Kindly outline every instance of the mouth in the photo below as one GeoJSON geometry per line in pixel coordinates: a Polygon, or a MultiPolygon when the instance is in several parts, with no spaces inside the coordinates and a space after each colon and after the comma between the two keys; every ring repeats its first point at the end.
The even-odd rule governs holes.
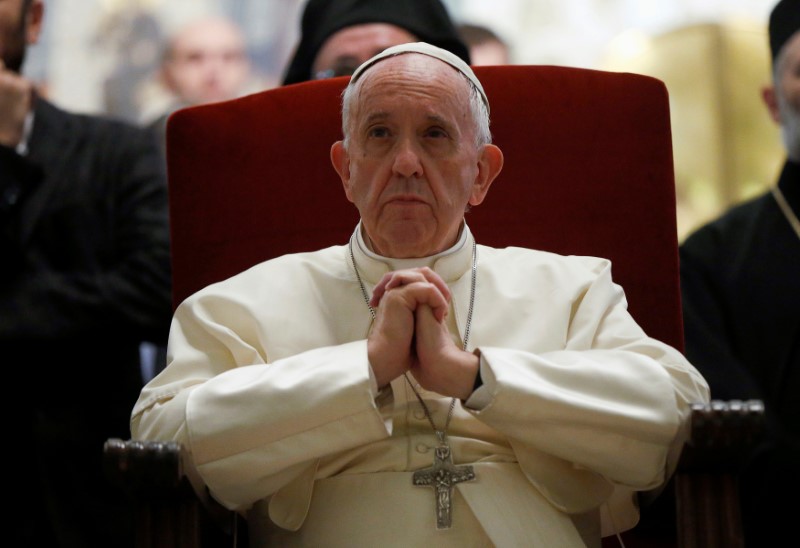
{"type": "Polygon", "coordinates": [[[415,195],[400,195],[392,197],[388,201],[388,203],[403,205],[426,204],[427,202],[420,197],[415,195]]]}

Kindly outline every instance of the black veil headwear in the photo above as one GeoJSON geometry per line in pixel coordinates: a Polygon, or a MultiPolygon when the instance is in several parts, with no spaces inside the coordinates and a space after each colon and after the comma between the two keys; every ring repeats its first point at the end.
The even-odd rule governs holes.
{"type": "Polygon", "coordinates": [[[788,40],[798,31],[800,31],[800,0],[781,0],[773,9],[770,15],[769,24],[769,36],[772,59],[774,63],[781,49],[788,40]]]}
{"type": "Polygon", "coordinates": [[[301,38],[285,74],[283,85],[310,80],[314,60],[325,41],[338,30],[355,25],[369,23],[385,23],[398,26],[415,35],[420,40],[450,51],[470,63],[469,53],[446,9],[440,0],[309,0],[304,9],[301,22],[301,38]]]}

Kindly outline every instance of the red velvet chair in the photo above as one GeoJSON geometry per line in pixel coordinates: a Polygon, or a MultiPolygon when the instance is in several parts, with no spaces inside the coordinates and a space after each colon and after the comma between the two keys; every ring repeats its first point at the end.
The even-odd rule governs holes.
{"type": "MultiPolygon", "coordinates": [[[[648,333],[681,349],[682,335],[679,300],[676,213],[669,112],[666,89],[660,81],[642,76],[557,67],[476,67],[491,103],[493,140],[505,153],[505,165],[484,203],[466,216],[478,242],[495,246],[523,246],[570,254],[591,254],[612,259],[614,278],[626,289],[631,311],[648,333]]],[[[345,199],[341,184],[329,161],[330,144],[341,137],[340,96],[346,77],[274,89],[231,102],[185,109],[172,116],[168,130],[168,153],[175,303],[211,282],[228,277],[260,261],[289,252],[304,251],[347,242],[358,219],[356,208],[345,199]]]]}
{"type": "MultiPolygon", "coordinates": [[[[683,344],[679,286],[675,199],[668,94],[662,81],[638,75],[548,66],[476,67],[491,103],[493,140],[505,152],[505,166],[484,203],[466,215],[477,242],[494,246],[524,246],[568,254],[586,254],[611,258],[614,278],[625,288],[632,314],[649,334],[682,350],[683,344]]],[[[340,93],[347,81],[346,77],[278,88],[228,102],[185,109],[174,114],[168,124],[168,159],[175,305],[209,283],[224,279],[258,262],[283,254],[346,243],[358,219],[356,209],[345,199],[341,184],[329,161],[330,145],[340,137],[340,93]]],[[[719,487],[708,483],[702,492],[680,492],[677,529],[681,546],[735,546],[737,541],[735,487],[729,475],[724,478],[728,497],[722,510],[702,498],[719,487]],[[726,523],[719,512],[731,514],[734,523],[726,523]],[[703,499],[703,509],[686,505],[703,499]]],[[[726,438],[732,405],[699,406],[695,437],[682,470],[723,470],[703,460],[709,447],[724,446],[728,465],[736,458],[735,448],[754,439],[761,417],[757,403],[732,406],[738,435],[726,438]]],[[[150,446],[113,440],[107,448],[111,476],[138,469],[132,456],[171,462],[176,469],[166,475],[166,483],[181,483],[179,449],[165,444],[150,446]]],[[[650,536],[648,546],[668,546],[671,541],[650,536]]],[[[633,532],[628,534],[629,546],[646,545],[633,532]]],[[[158,530],[153,512],[143,527],[158,530]]]]}

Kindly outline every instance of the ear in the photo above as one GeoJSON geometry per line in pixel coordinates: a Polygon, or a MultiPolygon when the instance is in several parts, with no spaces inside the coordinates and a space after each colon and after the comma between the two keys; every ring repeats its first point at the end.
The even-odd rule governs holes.
{"type": "Polygon", "coordinates": [[[330,155],[331,161],[335,170],[341,179],[347,199],[351,202],[353,202],[350,189],[350,162],[349,155],[344,146],[342,141],[336,141],[331,148],[330,155]]]}
{"type": "Polygon", "coordinates": [[[767,107],[772,118],[775,122],[779,124],[781,123],[780,114],[774,87],[773,84],[762,88],[761,93],[762,95],[762,99],[767,107]]]}
{"type": "Polygon", "coordinates": [[[29,46],[37,43],[42,29],[44,10],[44,5],[42,0],[34,0],[29,7],[26,17],[26,41],[29,46]]]}
{"type": "Polygon", "coordinates": [[[478,162],[478,173],[472,187],[469,203],[472,206],[476,206],[482,203],[492,183],[502,169],[504,161],[504,157],[500,148],[492,144],[483,145],[478,162]]]}

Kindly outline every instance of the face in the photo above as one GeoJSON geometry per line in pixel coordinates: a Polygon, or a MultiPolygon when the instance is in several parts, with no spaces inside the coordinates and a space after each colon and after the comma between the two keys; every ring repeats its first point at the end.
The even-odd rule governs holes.
{"type": "Polygon", "coordinates": [[[380,61],[364,73],[352,107],[348,150],[341,141],[334,144],[331,153],[334,166],[342,180],[347,198],[358,208],[368,240],[374,251],[387,257],[404,258],[429,256],[449,248],[457,239],[467,205],[479,205],[502,166],[502,152],[493,145],[477,146],[475,123],[470,110],[468,85],[456,70],[443,62],[429,56],[417,54],[403,54],[380,61]]]}
{"type": "Polygon", "coordinates": [[[194,23],[182,31],[174,40],[162,72],[165,85],[184,103],[190,105],[221,101],[234,98],[240,95],[248,77],[250,68],[246,53],[244,40],[238,29],[229,21],[209,19],[194,23]]]}
{"type": "Polygon", "coordinates": [[[21,70],[27,45],[36,43],[40,31],[43,12],[43,3],[39,0],[28,2],[24,0],[0,0],[0,56],[6,68],[18,74],[21,70]]]}
{"type": "Polygon", "coordinates": [[[789,158],[800,163],[800,31],[787,42],[782,51],[782,56],[778,69],[778,76],[775,87],[775,94],[778,120],[781,125],[784,142],[789,158]]]}
{"type": "Polygon", "coordinates": [[[353,73],[358,66],[378,53],[391,46],[418,41],[416,36],[399,27],[383,23],[368,23],[345,28],[331,35],[324,43],[317,55],[312,68],[312,79],[349,75],[353,73]]]}
{"type": "Polygon", "coordinates": [[[505,45],[496,41],[488,41],[477,44],[470,47],[471,66],[494,65],[504,65],[509,64],[509,56],[508,51],[505,45]]]}

